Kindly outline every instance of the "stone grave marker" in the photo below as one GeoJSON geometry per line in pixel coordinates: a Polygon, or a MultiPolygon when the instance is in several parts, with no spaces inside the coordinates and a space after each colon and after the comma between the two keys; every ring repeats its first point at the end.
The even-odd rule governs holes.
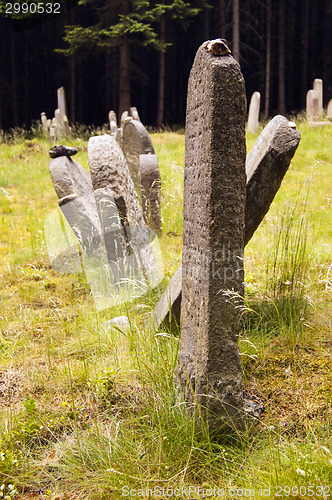
{"type": "MultiPolygon", "coordinates": [[[[88,154],[92,183],[95,191],[100,192],[100,190],[109,190],[113,197],[120,216],[123,231],[129,250],[134,252],[138,264],[142,270],[145,279],[153,286],[160,281],[153,252],[150,243],[150,234],[144,220],[138,197],[123,154],[121,149],[115,139],[108,135],[90,137],[88,144],[88,154]]],[[[137,271],[134,264],[134,273],[137,271]]],[[[103,197],[105,193],[101,191],[103,197]]]]}
{"type": "Polygon", "coordinates": [[[313,90],[315,90],[317,92],[318,96],[318,112],[319,118],[322,118],[323,114],[323,80],[318,78],[316,78],[313,83],[313,90]]]}
{"type": "Polygon", "coordinates": [[[112,110],[109,112],[109,116],[110,130],[112,136],[116,136],[118,130],[116,113],[112,110]]]}
{"type": "Polygon", "coordinates": [[[41,115],[41,121],[44,132],[48,135],[49,133],[49,128],[51,124],[51,121],[47,119],[46,113],[44,112],[42,112],[41,115]]]}
{"type": "Polygon", "coordinates": [[[307,92],[306,101],[306,108],[307,118],[308,122],[312,122],[319,119],[319,96],[316,90],[310,90],[307,92]]]}
{"type": "Polygon", "coordinates": [[[99,254],[102,241],[102,230],[93,193],[93,189],[91,179],[87,171],[74,159],[67,156],[61,156],[50,160],[49,168],[54,188],[59,198],[59,205],[75,234],[79,242],[88,255],[92,255],[96,252],[99,254]]]}
{"type": "Polygon", "coordinates": [[[245,245],[249,241],[266,214],[277,192],[286,173],[300,141],[301,134],[296,128],[295,123],[289,121],[281,115],[276,115],[268,124],[264,129],[247,155],[246,164],[247,185],[246,194],[245,231],[245,245]]]}
{"type": "Polygon", "coordinates": [[[154,154],[154,149],[149,135],[143,124],[139,121],[133,119],[129,121],[124,122],[122,136],[122,149],[131,175],[135,186],[139,187],[140,181],[140,164],[139,155],[154,154]]]}
{"type": "Polygon", "coordinates": [[[138,111],[136,107],[131,107],[130,110],[130,115],[134,120],[141,121],[139,115],[138,111]]]}
{"type": "Polygon", "coordinates": [[[65,90],[63,86],[57,89],[57,98],[58,108],[60,111],[62,116],[68,116],[67,109],[65,93],[65,90]]]}
{"type": "MultiPolygon", "coordinates": [[[[300,133],[295,128],[295,124],[280,115],[271,120],[257,139],[246,160],[246,168],[247,184],[246,191],[245,232],[244,241],[246,245],[265,216],[279,188],[300,140],[300,133]]],[[[182,266],[180,265],[152,313],[152,323],[157,330],[165,321],[180,324],[180,311],[182,287],[182,266]],[[171,317],[169,314],[171,309],[171,317]]]]}
{"type": "Polygon", "coordinates": [[[327,107],[327,118],[328,120],[332,120],[332,99],[330,99],[327,107]]]}
{"type": "Polygon", "coordinates": [[[129,115],[128,111],[124,111],[121,116],[120,123],[120,128],[123,129],[124,124],[126,120],[131,119],[131,117],[129,115]]]}
{"type": "Polygon", "coordinates": [[[214,40],[203,44],[198,50],[189,78],[187,103],[184,190],[183,243],[182,326],[175,380],[178,389],[189,404],[199,404],[201,413],[207,415],[210,428],[222,433],[228,428],[242,429],[244,425],[244,408],[241,364],[237,339],[239,334],[239,311],[232,297],[237,294],[241,297],[244,292],[243,251],[244,243],[245,193],[245,160],[246,156],[245,133],[246,102],[244,81],[239,66],[222,40],[214,40]]]}
{"type": "Polygon", "coordinates": [[[161,235],[162,229],[160,196],[161,184],[161,180],[158,165],[158,159],[156,155],[150,154],[139,155],[140,167],[140,185],[141,201],[144,219],[147,225],[159,235],[161,235]]]}
{"type": "Polygon", "coordinates": [[[259,92],[254,92],[252,95],[250,103],[248,116],[247,129],[250,132],[255,134],[258,132],[259,128],[259,120],[260,104],[261,96],[259,92]]]}

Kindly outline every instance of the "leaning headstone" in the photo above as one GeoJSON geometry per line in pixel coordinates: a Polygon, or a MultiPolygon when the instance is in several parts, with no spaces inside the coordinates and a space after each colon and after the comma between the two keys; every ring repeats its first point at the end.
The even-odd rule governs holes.
{"type": "Polygon", "coordinates": [[[246,161],[247,188],[246,193],[245,232],[245,245],[249,241],[266,214],[277,192],[286,173],[300,141],[301,134],[296,128],[295,123],[289,121],[281,115],[277,115],[268,124],[258,138],[248,154],[246,161]]]}
{"type": "Polygon", "coordinates": [[[246,156],[245,133],[246,100],[244,82],[239,65],[231,55],[225,43],[220,39],[205,43],[199,48],[189,77],[186,122],[183,231],[183,272],[182,327],[175,378],[178,389],[190,404],[198,404],[201,409],[198,413],[207,415],[209,426],[220,433],[229,428],[241,429],[244,424],[244,408],[241,364],[238,343],[240,312],[235,302],[244,294],[243,284],[244,280],[243,261],[245,202],[245,160],[246,156]]]}
{"type": "Polygon", "coordinates": [[[323,80],[318,78],[316,78],[313,83],[313,90],[315,90],[317,92],[318,96],[318,112],[319,118],[322,118],[323,114],[323,80]]]}
{"type": "Polygon", "coordinates": [[[140,167],[140,185],[141,201],[144,219],[147,225],[159,235],[160,235],[162,231],[160,194],[161,186],[161,180],[158,165],[158,159],[156,155],[150,154],[139,155],[140,167]]]}
{"type": "Polygon", "coordinates": [[[307,92],[306,101],[306,106],[307,120],[308,122],[312,122],[319,119],[319,98],[318,94],[316,90],[310,90],[307,92]]]}
{"type": "Polygon", "coordinates": [[[87,171],[77,162],[69,156],[60,156],[50,159],[49,168],[54,188],[59,198],[59,205],[61,209],[77,237],[79,242],[88,255],[93,254],[100,246],[102,239],[102,231],[95,201],[93,194],[93,189],[91,179],[87,171]]]}
{"type": "Polygon", "coordinates": [[[162,324],[166,326],[174,322],[178,325],[180,325],[182,290],[182,265],[180,265],[170,280],[167,287],[154,309],[151,315],[151,322],[155,329],[158,330],[162,324]]]}
{"type": "Polygon", "coordinates": [[[106,263],[106,255],[104,251],[103,239],[101,227],[96,208],[96,205],[93,193],[88,194],[90,195],[80,196],[76,194],[72,194],[65,196],[58,201],[59,207],[66,218],[78,240],[78,241],[88,257],[93,257],[96,262],[100,263],[101,256],[105,254],[104,259],[106,263]]]}
{"type": "Polygon", "coordinates": [[[330,100],[327,107],[327,118],[328,120],[332,120],[332,99],[330,99],[330,100]]]}
{"type": "Polygon", "coordinates": [[[259,92],[254,92],[251,98],[249,109],[248,117],[247,130],[252,133],[256,134],[258,132],[259,128],[259,120],[260,104],[261,96],[259,92]]]}
{"type": "Polygon", "coordinates": [[[130,115],[134,120],[141,121],[139,116],[138,111],[136,107],[131,107],[130,110],[130,115]]]}
{"type": "MultiPolygon", "coordinates": [[[[280,115],[270,121],[258,138],[247,156],[246,164],[247,186],[246,191],[245,232],[244,241],[246,245],[265,216],[279,188],[300,140],[300,133],[295,128],[295,124],[280,115]]],[[[180,325],[180,311],[179,304],[181,304],[182,282],[181,265],[176,272],[152,313],[152,322],[157,330],[161,325],[174,322],[180,325]]]]}
{"type": "Polygon", "coordinates": [[[63,86],[57,89],[57,98],[58,108],[60,111],[62,116],[68,116],[66,102],[65,91],[63,86]]]}
{"type": "Polygon", "coordinates": [[[154,149],[149,135],[143,124],[139,121],[133,119],[124,123],[122,135],[122,149],[134,183],[138,188],[140,177],[140,164],[139,155],[154,154],[154,149]]]}
{"type": "Polygon", "coordinates": [[[119,146],[114,138],[106,134],[101,136],[95,136],[90,138],[88,144],[88,154],[92,183],[95,191],[108,189],[114,199],[116,206],[121,218],[123,230],[130,249],[134,252],[145,279],[154,287],[160,280],[153,253],[150,243],[150,234],[144,222],[142,211],[139,204],[138,197],[123,154],[119,146]]]}
{"type": "Polygon", "coordinates": [[[54,188],[59,198],[59,199],[69,195],[75,194],[78,196],[83,197],[93,193],[93,189],[91,179],[88,172],[76,161],[68,156],[60,156],[50,160],[49,168],[54,188]]]}

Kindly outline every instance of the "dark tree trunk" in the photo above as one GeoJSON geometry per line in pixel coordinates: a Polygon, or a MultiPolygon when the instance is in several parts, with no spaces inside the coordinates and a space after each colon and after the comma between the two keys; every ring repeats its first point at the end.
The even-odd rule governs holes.
{"type": "Polygon", "coordinates": [[[210,10],[206,8],[204,11],[204,40],[208,40],[210,37],[210,10]]]}
{"type": "Polygon", "coordinates": [[[240,61],[240,13],[239,0],[233,0],[233,20],[232,33],[233,37],[232,44],[232,50],[233,56],[239,63],[240,61]]]}
{"type": "MultiPolygon", "coordinates": [[[[159,70],[158,93],[158,105],[157,120],[156,122],[157,128],[161,128],[163,124],[164,118],[164,110],[165,88],[165,51],[159,51],[159,70]]],[[[160,24],[160,38],[161,42],[165,43],[166,21],[165,16],[162,16],[160,24]]]]}
{"type": "Polygon", "coordinates": [[[284,115],[286,112],[285,87],[285,21],[285,0],[279,0],[279,39],[278,41],[279,45],[278,68],[278,110],[280,114],[284,115]]]}
{"type": "Polygon", "coordinates": [[[13,28],[13,23],[11,23],[10,36],[10,44],[11,66],[11,73],[12,95],[12,109],[13,113],[12,118],[12,122],[14,127],[18,126],[18,101],[17,82],[16,59],[15,40],[13,28]]]}
{"type": "Polygon", "coordinates": [[[225,39],[226,37],[226,9],[225,0],[219,0],[219,27],[220,37],[225,39]]]}
{"type": "Polygon", "coordinates": [[[306,95],[308,88],[308,54],[309,32],[309,12],[310,0],[304,0],[304,6],[303,35],[302,58],[302,104],[305,108],[306,104],[306,95]]]}
{"type": "Polygon", "coordinates": [[[267,0],[266,25],[266,57],[265,80],[265,99],[264,118],[267,119],[269,115],[270,103],[270,92],[271,84],[270,86],[271,78],[271,18],[272,0],[267,0]]]}
{"type": "Polygon", "coordinates": [[[327,83],[323,87],[323,104],[331,98],[330,93],[331,89],[331,79],[329,73],[331,66],[332,61],[331,58],[331,43],[330,43],[332,31],[332,8],[330,0],[325,0],[323,7],[323,38],[322,71],[322,76],[323,82],[327,83]],[[328,88],[328,82],[330,85],[328,88]]]}
{"type": "Polygon", "coordinates": [[[126,39],[120,47],[120,61],[119,90],[119,120],[124,111],[129,111],[131,104],[130,81],[130,44],[126,39]]]}
{"type": "Polygon", "coordinates": [[[70,117],[72,122],[75,123],[76,119],[76,108],[75,104],[76,100],[76,71],[75,62],[75,58],[73,55],[70,60],[70,117]]]}
{"type": "Polygon", "coordinates": [[[112,52],[108,51],[105,54],[105,101],[107,113],[110,111],[111,107],[112,85],[112,60],[111,53],[112,52]]]}

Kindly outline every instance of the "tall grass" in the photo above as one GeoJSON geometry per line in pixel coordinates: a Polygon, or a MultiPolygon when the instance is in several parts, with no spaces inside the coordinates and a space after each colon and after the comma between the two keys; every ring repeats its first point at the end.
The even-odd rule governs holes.
{"type": "MultiPolygon", "coordinates": [[[[223,489],[223,498],[241,498],[253,488],[257,498],[264,497],[261,488],[270,488],[272,498],[278,487],[294,486],[293,498],[314,498],[307,494],[309,485],[329,486],[332,482],[331,389],[332,385],[330,332],[331,320],[330,254],[332,242],[328,185],[332,179],[330,142],[328,130],[311,130],[303,123],[301,142],[291,167],[269,212],[246,249],[246,308],[240,345],[247,391],[264,402],[266,410],[258,422],[232,439],[218,440],[193,418],[191,412],[175,398],[173,375],[179,341],[178,336],[166,330],[157,332],[144,324],[146,312],[153,307],[167,281],[181,261],[184,139],[183,134],[171,132],[152,134],[163,181],[163,234],[161,242],[166,277],[164,283],[144,297],[104,311],[96,312],[91,294],[82,274],[61,275],[50,267],[42,229],[44,220],[57,204],[47,168],[49,143],[44,139],[18,140],[0,147],[0,219],[2,226],[0,273],[2,284],[0,292],[0,483],[7,494],[24,499],[33,496],[56,500],[72,498],[118,500],[127,489],[184,488],[182,498],[218,497],[205,493],[211,488],[223,489]],[[102,322],[124,314],[129,317],[130,329],[105,329],[102,322]],[[301,195],[299,187],[309,175],[312,183],[308,195],[301,195]]],[[[79,148],[78,161],[87,167],[86,141],[73,137],[69,142],[79,148]]],[[[315,491],[316,498],[327,498],[327,491],[315,491]]],[[[281,492],[281,497],[289,497],[287,490],[281,492]]]]}

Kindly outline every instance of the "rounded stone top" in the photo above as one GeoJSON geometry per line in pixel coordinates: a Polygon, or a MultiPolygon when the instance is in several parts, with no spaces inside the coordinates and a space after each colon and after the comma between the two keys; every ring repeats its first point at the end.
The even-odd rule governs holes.
{"type": "Polygon", "coordinates": [[[216,56],[224,56],[232,53],[227,45],[227,40],[219,38],[217,39],[211,40],[204,42],[203,47],[209,52],[216,56]]]}

